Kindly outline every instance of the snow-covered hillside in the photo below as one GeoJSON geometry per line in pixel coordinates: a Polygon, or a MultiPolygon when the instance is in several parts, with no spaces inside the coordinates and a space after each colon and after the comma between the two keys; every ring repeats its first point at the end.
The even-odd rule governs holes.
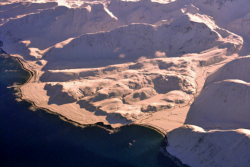
{"type": "Polygon", "coordinates": [[[249,144],[249,76],[249,67],[250,19],[250,0],[138,0],[100,0],[96,1],[90,0],[0,0],[0,40],[3,50],[22,61],[24,67],[32,71],[34,76],[28,83],[21,87],[22,98],[33,101],[36,106],[45,108],[64,117],[68,120],[82,124],[90,124],[101,122],[116,127],[131,123],[137,123],[151,125],[168,131],[169,146],[168,150],[182,161],[192,166],[247,166],[249,160],[247,156],[249,144]],[[239,152],[243,154],[240,158],[239,152]]]}
{"type": "Polygon", "coordinates": [[[191,106],[186,119],[185,124],[191,124],[196,125],[203,128],[210,129],[230,129],[243,128],[250,129],[250,121],[249,123],[250,113],[249,109],[250,107],[250,84],[243,81],[234,79],[235,80],[225,80],[211,84],[211,85],[207,86],[195,100],[191,106]]]}
{"type": "MultiPolygon", "coordinates": [[[[62,48],[55,47],[50,49],[45,53],[43,58],[49,62],[44,68],[54,69],[55,67],[60,69],[65,68],[70,68],[70,62],[75,61],[79,62],[94,59],[95,61],[99,59],[122,59],[125,61],[136,61],[140,56],[153,57],[157,51],[169,57],[182,55],[186,53],[197,53],[215,47],[215,46],[228,48],[228,52],[233,53],[240,49],[243,42],[242,38],[225,30],[217,28],[224,36],[220,35],[217,31],[211,28],[206,24],[196,21],[194,16],[190,15],[184,15],[167,24],[163,24],[160,26],[156,26],[144,24],[134,24],[121,27],[109,32],[84,35],[72,40],[62,48]],[[59,67],[59,62],[63,61],[67,61],[69,66],[59,67]],[[56,60],[57,62],[56,66],[53,65],[56,60]],[[53,61],[53,64],[49,63],[53,61]]],[[[79,65],[73,65],[76,67],[83,67],[79,65]]]]}
{"type": "Polygon", "coordinates": [[[250,57],[248,56],[240,58],[239,58],[232,61],[223,66],[215,72],[207,77],[204,87],[205,87],[215,82],[224,81],[222,80],[230,79],[234,79],[241,80],[248,83],[249,81],[250,83],[250,72],[249,74],[250,69],[249,65],[250,61],[250,57]]]}
{"type": "MultiPolygon", "coordinates": [[[[25,41],[30,41],[29,47],[34,47],[43,50],[69,38],[78,36],[85,33],[92,33],[100,31],[106,31],[111,30],[120,25],[116,18],[106,12],[103,4],[95,4],[82,8],[70,8],[63,6],[59,6],[43,10],[38,13],[30,13],[18,19],[9,19],[9,21],[2,25],[0,29],[2,37],[11,42],[15,43],[25,41]]],[[[28,5],[25,9],[30,7],[28,5]]]]}
{"type": "Polygon", "coordinates": [[[167,134],[169,145],[167,149],[172,155],[177,157],[181,159],[182,163],[188,164],[193,167],[199,167],[201,166],[206,167],[217,166],[228,167],[235,166],[248,167],[250,159],[249,155],[250,145],[250,129],[219,130],[206,130],[200,127],[192,125],[183,125],[183,126],[172,131],[167,134]]]}

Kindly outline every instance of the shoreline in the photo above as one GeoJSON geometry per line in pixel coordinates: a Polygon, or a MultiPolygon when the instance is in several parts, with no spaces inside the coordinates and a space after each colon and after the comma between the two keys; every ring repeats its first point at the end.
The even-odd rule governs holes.
{"type": "Polygon", "coordinates": [[[117,128],[114,128],[110,125],[106,125],[102,122],[98,122],[94,124],[81,124],[66,117],[56,112],[54,112],[46,108],[40,107],[39,107],[32,101],[27,99],[23,99],[21,88],[21,87],[30,82],[33,77],[35,76],[35,72],[25,66],[23,61],[19,58],[15,57],[12,56],[7,53],[4,54],[6,54],[10,57],[16,60],[20,65],[23,70],[27,71],[30,75],[29,79],[23,84],[18,86],[17,85],[18,93],[20,93],[20,99],[26,101],[31,104],[31,105],[37,109],[39,109],[43,110],[48,113],[56,115],[62,120],[70,123],[74,125],[75,126],[84,128],[86,127],[97,126],[111,132],[114,132],[124,126],[129,126],[134,125],[141,126],[152,129],[152,130],[156,131],[162,135],[166,140],[166,136],[167,132],[164,130],[158,127],[152,125],[144,124],[132,123],[123,125],[117,128]]]}

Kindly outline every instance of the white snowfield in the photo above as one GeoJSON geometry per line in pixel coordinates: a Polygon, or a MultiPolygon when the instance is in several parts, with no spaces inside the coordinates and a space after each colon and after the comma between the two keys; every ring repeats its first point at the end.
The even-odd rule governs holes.
{"type": "Polygon", "coordinates": [[[250,142],[249,138],[250,120],[250,55],[250,0],[174,0],[158,1],[143,0],[139,1],[107,0],[100,1],[50,0],[0,0],[0,39],[3,43],[3,50],[22,61],[24,67],[32,71],[34,75],[29,82],[21,87],[22,98],[34,102],[35,106],[45,108],[73,122],[81,124],[93,124],[99,122],[116,127],[132,123],[151,125],[167,133],[169,145],[167,149],[169,153],[179,158],[182,162],[191,166],[249,166],[250,162],[249,152],[250,142]]]}

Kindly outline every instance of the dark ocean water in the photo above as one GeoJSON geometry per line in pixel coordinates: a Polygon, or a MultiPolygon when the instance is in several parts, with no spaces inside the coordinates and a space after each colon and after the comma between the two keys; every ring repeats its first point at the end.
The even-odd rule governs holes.
{"type": "Polygon", "coordinates": [[[85,167],[106,167],[127,167],[131,166],[154,167],[164,166],[173,167],[177,166],[171,158],[164,156],[160,149],[164,144],[164,137],[159,133],[154,130],[145,127],[133,125],[121,127],[118,132],[111,133],[103,128],[97,126],[93,126],[84,128],[75,126],[62,120],[57,116],[38,109],[35,111],[30,110],[31,104],[25,101],[17,102],[14,93],[17,92],[14,88],[6,88],[15,84],[22,84],[26,82],[29,77],[29,73],[23,70],[18,62],[11,58],[4,58],[0,55],[0,167],[10,167],[14,166],[19,167],[51,167],[56,166],[75,167],[80,166],[85,167]]]}

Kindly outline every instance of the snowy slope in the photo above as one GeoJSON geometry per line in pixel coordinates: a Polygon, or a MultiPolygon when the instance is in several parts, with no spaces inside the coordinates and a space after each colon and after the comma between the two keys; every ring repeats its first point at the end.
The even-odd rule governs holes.
{"type": "Polygon", "coordinates": [[[186,119],[185,124],[191,124],[196,125],[203,128],[214,129],[228,129],[245,128],[250,129],[249,117],[250,119],[250,110],[249,112],[250,104],[250,84],[240,80],[222,80],[224,81],[214,83],[207,86],[195,100],[191,106],[186,119]]]}
{"type": "Polygon", "coordinates": [[[38,13],[43,10],[45,9],[49,9],[57,6],[58,4],[54,2],[46,3],[32,3],[29,2],[25,3],[15,3],[7,5],[2,6],[0,7],[1,17],[0,24],[4,23],[9,21],[9,19],[16,19],[22,17],[31,13],[38,13]]]}
{"type": "MultiPolygon", "coordinates": [[[[224,30],[217,27],[213,29],[206,24],[201,22],[202,20],[197,21],[196,18],[191,15],[184,15],[174,20],[169,24],[163,24],[160,26],[156,26],[145,24],[134,24],[121,27],[109,32],[100,33],[83,35],[73,40],[62,48],[52,48],[45,53],[44,57],[48,62],[46,68],[53,69],[51,62],[58,61],[58,62],[67,61],[69,66],[64,68],[68,68],[73,65],[69,62],[75,61],[96,60],[96,58],[101,59],[106,59],[110,58],[121,59],[121,54],[124,60],[134,61],[135,60],[142,56],[151,57],[155,55],[155,52],[159,51],[163,53],[167,56],[176,56],[187,53],[198,53],[216,46],[221,47],[226,47],[229,53],[233,53],[240,49],[243,42],[241,37],[224,30]],[[219,34],[222,33],[223,37],[219,34]]],[[[56,67],[60,69],[62,68],[57,63],[56,67]]],[[[76,65],[74,66],[81,67],[80,65],[76,65]]]]}
{"type": "Polygon", "coordinates": [[[245,37],[246,39],[250,41],[250,13],[248,13],[242,17],[239,18],[233,21],[228,24],[227,28],[234,32],[235,32],[240,35],[245,37]]]}
{"type": "Polygon", "coordinates": [[[153,2],[149,0],[137,1],[127,1],[116,0],[112,0],[106,5],[110,12],[111,12],[120,20],[126,23],[126,24],[135,23],[141,23],[158,24],[156,23],[162,20],[169,20],[178,17],[183,14],[182,10],[181,10],[183,6],[187,4],[187,2],[182,1],[184,2],[178,3],[176,2],[166,3],[168,1],[164,1],[165,3],[163,3],[153,2]]]}
{"type": "Polygon", "coordinates": [[[204,130],[203,128],[192,125],[185,125],[181,127],[174,130],[167,134],[169,145],[167,149],[169,153],[181,159],[182,163],[188,164],[193,167],[207,167],[216,166],[231,167],[235,166],[248,167],[250,159],[249,155],[250,153],[250,129],[239,129],[222,131],[220,130],[204,130]]]}
{"type": "Polygon", "coordinates": [[[38,13],[32,14],[27,15],[19,19],[14,19],[10,20],[6,23],[0,27],[2,37],[13,42],[19,42],[23,40],[27,40],[31,41],[30,47],[35,47],[43,50],[57,43],[65,40],[71,37],[75,37],[85,33],[104,31],[110,30],[118,26],[117,20],[108,14],[105,10],[103,4],[96,4],[83,8],[68,8],[64,6],[59,6],[51,9],[47,9],[42,11],[38,13]]]}
{"type": "Polygon", "coordinates": [[[250,57],[248,55],[247,57],[243,57],[232,61],[223,66],[215,72],[208,76],[205,83],[204,87],[205,87],[215,82],[217,82],[228,79],[236,79],[241,80],[245,82],[250,82],[250,72],[249,74],[250,69],[249,65],[250,61],[250,57]]]}
{"type": "Polygon", "coordinates": [[[195,6],[200,9],[201,12],[208,15],[212,16],[215,20],[215,21],[219,26],[223,26],[234,20],[238,19],[238,18],[242,17],[248,13],[249,13],[250,3],[248,0],[202,0],[204,1],[199,0],[195,0],[191,3],[195,6]]]}

